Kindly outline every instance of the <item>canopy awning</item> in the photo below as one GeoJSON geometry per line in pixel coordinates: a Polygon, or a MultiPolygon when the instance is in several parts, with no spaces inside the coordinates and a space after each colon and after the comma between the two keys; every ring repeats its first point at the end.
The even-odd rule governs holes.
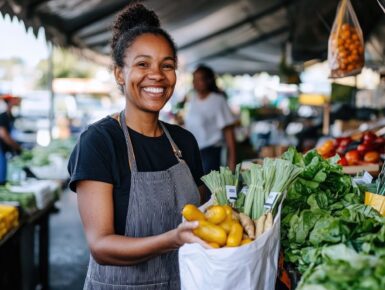
{"type": "MultiPolygon", "coordinates": [[[[181,64],[190,67],[203,62],[214,67],[217,72],[242,73],[252,73],[260,71],[277,72],[283,47],[289,40],[292,45],[292,57],[295,63],[302,63],[309,60],[326,58],[328,37],[335,16],[338,0],[317,0],[244,0],[240,1],[232,0],[146,0],[145,4],[159,15],[163,26],[173,37],[178,45],[181,64]]],[[[0,12],[15,15],[21,19],[37,33],[39,27],[44,26],[48,40],[59,45],[79,48],[90,57],[97,57],[108,62],[110,50],[111,26],[116,13],[131,1],[117,0],[0,0],[0,12]]],[[[367,42],[367,57],[369,66],[378,66],[384,62],[384,38],[380,37],[385,29],[385,16],[375,0],[351,0],[363,30],[367,42]]]]}

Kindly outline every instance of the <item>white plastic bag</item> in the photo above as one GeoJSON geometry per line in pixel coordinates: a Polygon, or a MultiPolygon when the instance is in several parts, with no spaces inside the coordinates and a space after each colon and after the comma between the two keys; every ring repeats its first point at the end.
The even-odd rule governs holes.
{"type": "Polygon", "coordinates": [[[280,225],[281,205],[276,216],[272,227],[256,240],[249,244],[240,247],[215,249],[205,249],[198,244],[186,244],[179,249],[179,261],[181,284],[181,290],[232,290],[236,289],[245,290],[274,290],[277,276],[277,272],[280,243],[280,225]]]}

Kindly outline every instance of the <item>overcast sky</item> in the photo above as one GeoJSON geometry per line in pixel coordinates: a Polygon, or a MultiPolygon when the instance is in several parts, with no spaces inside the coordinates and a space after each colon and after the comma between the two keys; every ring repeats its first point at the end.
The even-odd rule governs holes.
{"type": "Polygon", "coordinates": [[[22,58],[28,64],[33,66],[37,64],[40,60],[48,57],[48,50],[44,33],[44,31],[41,27],[37,39],[30,28],[27,34],[23,23],[18,21],[16,17],[11,21],[8,15],[3,16],[0,12],[0,35],[3,40],[0,46],[0,59],[8,59],[14,57],[22,58]]]}

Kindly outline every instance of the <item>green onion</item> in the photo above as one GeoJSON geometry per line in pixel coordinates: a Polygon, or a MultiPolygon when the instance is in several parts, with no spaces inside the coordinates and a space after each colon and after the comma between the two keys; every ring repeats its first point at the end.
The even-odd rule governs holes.
{"type": "Polygon", "coordinates": [[[216,200],[219,205],[224,205],[229,203],[227,198],[226,189],[226,185],[236,185],[238,181],[235,174],[234,176],[232,172],[228,167],[220,167],[220,171],[212,171],[208,174],[202,177],[201,179],[209,189],[214,196],[216,200]]]}

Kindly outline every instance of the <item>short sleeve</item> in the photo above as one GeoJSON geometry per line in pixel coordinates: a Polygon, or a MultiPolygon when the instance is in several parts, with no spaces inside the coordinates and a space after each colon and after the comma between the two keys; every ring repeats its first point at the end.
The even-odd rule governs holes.
{"type": "Polygon", "coordinates": [[[193,156],[193,165],[192,174],[196,184],[198,187],[202,185],[204,181],[200,180],[204,173],[203,174],[203,169],[202,162],[199,149],[197,142],[193,136],[194,145],[193,156]]]}
{"type": "Polygon", "coordinates": [[[71,154],[68,165],[68,169],[70,176],[69,188],[76,193],[76,182],[83,180],[90,180],[99,181],[113,184],[113,179],[109,154],[111,151],[105,141],[105,137],[93,127],[90,127],[80,135],[78,142],[71,154]]]}
{"type": "Polygon", "coordinates": [[[223,129],[227,126],[234,124],[235,120],[235,118],[230,109],[224,97],[220,96],[219,98],[218,96],[218,111],[216,115],[216,120],[218,128],[223,129]]]}

